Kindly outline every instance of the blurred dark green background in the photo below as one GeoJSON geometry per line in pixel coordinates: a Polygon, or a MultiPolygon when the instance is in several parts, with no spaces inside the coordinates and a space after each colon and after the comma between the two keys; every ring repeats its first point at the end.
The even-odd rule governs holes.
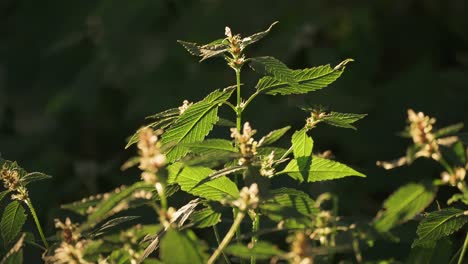
{"type": "MultiPolygon", "coordinates": [[[[82,1],[45,0],[41,1],[1,0],[0,5],[0,151],[4,159],[17,160],[29,171],[42,171],[54,176],[53,181],[37,183],[30,191],[49,233],[53,230],[53,218],[64,214],[59,208],[59,204],[76,200],[84,196],[108,190],[138,179],[137,172],[120,172],[119,167],[135,150],[124,151],[125,139],[144,123],[145,116],[179,105],[185,99],[196,102],[211,90],[234,84],[235,78],[222,59],[214,59],[201,64],[176,43],[177,39],[205,43],[223,37],[225,25],[245,35],[266,29],[272,21],[280,21],[268,37],[247,50],[249,56],[271,55],[282,60],[292,68],[301,68],[330,63],[335,65],[345,58],[355,59],[338,81],[324,90],[306,95],[284,97],[263,96],[246,113],[245,119],[259,129],[259,137],[270,130],[291,124],[296,128],[302,126],[307,115],[296,107],[302,104],[323,104],[336,111],[368,113],[368,117],[358,124],[358,132],[322,126],[313,132],[316,150],[333,150],[336,158],[366,173],[369,177],[301,186],[316,194],[330,190],[340,195],[340,214],[359,219],[371,219],[380,207],[383,199],[402,183],[439,176],[440,169],[426,161],[418,161],[413,167],[387,172],[375,167],[375,161],[390,159],[402,155],[408,142],[395,135],[405,126],[406,109],[410,107],[437,117],[441,126],[461,121],[467,123],[468,77],[468,3],[463,0],[381,0],[377,1],[321,0],[287,1],[283,0],[253,1],[192,0],[82,1]]],[[[243,94],[252,93],[257,75],[246,70],[243,94]]],[[[227,111],[222,115],[233,118],[232,114],[227,111]]]]}

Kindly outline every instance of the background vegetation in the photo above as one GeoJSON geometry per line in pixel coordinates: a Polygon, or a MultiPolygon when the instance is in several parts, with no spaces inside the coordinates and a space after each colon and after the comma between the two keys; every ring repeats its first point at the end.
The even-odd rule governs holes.
{"type": "MultiPolygon", "coordinates": [[[[349,178],[342,181],[310,184],[303,187],[313,194],[331,191],[340,195],[340,214],[352,219],[368,219],[374,217],[385,198],[403,183],[439,177],[440,170],[431,162],[419,159],[413,167],[386,171],[376,167],[374,162],[400,156],[408,141],[395,136],[404,126],[407,107],[438,117],[438,126],[468,121],[466,102],[468,95],[468,20],[466,16],[468,5],[463,0],[443,1],[330,1],[188,1],[169,0],[111,1],[25,1],[3,0],[0,5],[0,151],[4,158],[20,161],[27,170],[42,171],[55,177],[51,180],[38,183],[30,191],[35,200],[36,208],[49,234],[53,232],[53,218],[64,214],[58,205],[79,199],[92,193],[107,191],[136,178],[137,171],[120,172],[120,166],[135,151],[124,151],[125,139],[144,123],[144,116],[181,104],[181,98],[197,101],[210,91],[234,84],[233,76],[218,59],[199,64],[175,43],[177,39],[207,41],[222,35],[227,24],[236,32],[252,33],[263,29],[273,21],[281,21],[267,40],[251,48],[250,55],[274,54],[292,68],[301,68],[334,62],[350,57],[356,60],[336,83],[326,90],[300,96],[260,98],[255,109],[249,109],[243,116],[261,129],[259,134],[290,124],[302,127],[304,116],[296,105],[320,103],[329,106],[334,110],[369,114],[359,125],[359,132],[320,127],[314,133],[317,140],[316,150],[332,150],[336,157],[352,165],[368,176],[366,180],[349,178]]],[[[399,231],[405,235],[400,244],[378,245],[373,252],[384,258],[386,254],[406,256],[414,237],[414,225],[411,232],[399,231]]],[[[243,78],[249,84],[247,73],[243,78]]]]}

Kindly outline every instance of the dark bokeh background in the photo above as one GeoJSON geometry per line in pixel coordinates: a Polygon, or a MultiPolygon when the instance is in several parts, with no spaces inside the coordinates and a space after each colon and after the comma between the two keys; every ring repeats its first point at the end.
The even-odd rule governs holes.
{"type": "MultiPolygon", "coordinates": [[[[5,159],[17,160],[28,170],[42,171],[54,176],[52,181],[35,184],[30,192],[50,234],[53,229],[53,216],[64,215],[59,209],[59,205],[136,180],[137,173],[120,171],[119,167],[135,150],[124,150],[125,138],[144,123],[145,116],[179,105],[185,98],[195,102],[214,89],[231,85],[236,81],[233,74],[220,58],[200,64],[176,43],[177,39],[204,43],[223,37],[225,24],[245,35],[266,29],[272,21],[281,21],[268,37],[246,51],[252,56],[271,55],[284,61],[292,68],[301,68],[330,63],[334,65],[349,57],[355,59],[340,79],[327,89],[306,95],[285,97],[263,96],[246,113],[245,119],[251,121],[261,135],[272,129],[291,124],[296,128],[302,125],[307,115],[296,107],[305,103],[326,105],[335,111],[369,113],[368,117],[358,124],[359,131],[322,127],[313,132],[316,150],[332,150],[338,160],[351,164],[368,175],[368,179],[352,179],[301,186],[315,193],[331,190],[341,196],[340,213],[349,217],[371,219],[380,207],[383,199],[402,183],[438,176],[439,168],[426,161],[418,161],[413,167],[387,172],[375,167],[375,161],[401,156],[408,142],[395,135],[405,125],[406,109],[410,107],[437,117],[441,126],[461,121],[467,123],[468,75],[468,3],[463,0],[382,0],[376,1],[322,0],[286,1],[282,0],[254,1],[191,0],[85,1],[67,1],[49,0],[39,1],[1,0],[0,5],[0,151],[5,159]]],[[[244,93],[251,93],[257,77],[254,73],[244,73],[244,93]]],[[[225,117],[232,117],[227,111],[225,117]]]]}

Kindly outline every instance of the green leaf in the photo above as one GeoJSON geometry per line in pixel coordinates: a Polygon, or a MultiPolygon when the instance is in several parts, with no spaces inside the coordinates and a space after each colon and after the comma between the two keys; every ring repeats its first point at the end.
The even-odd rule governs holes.
{"type": "Polygon", "coordinates": [[[126,144],[125,149],[129,148],[129,147],[138,142],[140,133],[143,129],[147,128],[160,129],[164,129],[173,124],[174,121],[176,120],[180,113],[180,110],[177,108],[172,108],[156,114],[146,117],[146,119],[156,119],[155,121],[139,129],[128,139],[128,143],[126,144]]]}
{"type": "Polygon", "coordinates": [[[267,30],[260,32],[254,34],[248,37],[243,38],[242,41],[242,45],[245,47],[258,41],[267,36],[273,27],[275,25],[279,22],[278,21],[274,21],[267,30]]]}
{"type": "Polygon", "coordinates": [[[453,134],[459,132],[464,126],[464,124],[462,123],[456,123],[458,124],[451,125],[437,130],[434,134],[435,137],[437,138],[453,134]]]}
{"type": "Polygon", "coordinates": [[[1,235],[2,235],[4,245],[10,244],[17,236],[21,230],[22,227],[26,220],[26,216],[25,211],[21,204],[17,201],[14,201],[7,205],[4,211],[0,224],[1,235]]]}
{"type": "Polygon", "coordinates": [[[193,43],[179,40],[177,42],[180,44],[192,55],[202,57],[200,61],[200,62],[207,59],[221,54],[227,51],[227,45],[223,43],[224,39],[219,39],[208,44],[202,45],[198,45],[197,43],[193,43]]]}
{"type": "Polygon", "coordinates": [[[274,143],[280,139],[291,127],[292,126],[287,126],[282,128],[269,132],[266,136],[265,136],[261,138],[257,146],[260,147],[261,147],[273,144],[274,143]]]}
{"type": "Polygon", "coordinates": [[[356,130],[356,127],[355,127],[351,124],[365,117],[368,114],[362,114],[344,113],[332,112],[321,118],[322,121],[330,125],[345,128],[350,128],[356,130]]]}
{"type": "Polygon", "coordinates": [[[289,69],[285,64],[275,58],[266,56],[264,57],[256,57],[250,59],[250,67],[255,71],[261,74],[268,75],[272,78],[277,81],[281,81],[293,86],[297,85],[297,83],[293,70],[289,69]]]}
{"type": "Polygon", "coordinates": [[[69,210],[80,215],[87,215],[88,213],[87,214],[88,209],[94,207],[102,201],[103,197],[109,195],[110,193],[106,194],[100,194],[93,196],[88,197],[81,200],[66,204],[61,205],[61,208],[64,209],[69,210]]]}
{"type": "Polygon", "coordinates": [[[296,162],[298,169],[301,173],[301,177],[306,181],[308,181],[308,177],[311,165],[312,159],[313,142],[312,138],[307,135],[307,130],[308,129],[304,128],[298,131],[293,134],[291,142],[292,142],[293,152],[296,162]]]}
{"type": "Polygon", "coordinates": [[[257,84],[256,89],[261,92],[272,95],[281,94],[281,95],[296,94],[302,94],[321,89],[326,87],[340,77],[345,68],[344,66],[349,62],[354,60],[348,59],[340,63],[337,67],[333,68],[328,65],[320,66],[312,68],[292,71],[293,78],[297,84],[292,85],[286,81],[278,80],[269,76],[261,78],[257,84]]]}
{"type": "Polygon", "coordinates": [[[153,185],[143,182],[138,182],[130,186],[121,188],[117,191],[109,195],[107,199],[104,199],[98,203],[92,212],[88,217],[86,222],[80,226],[80,230],[85,230],[92,227],[96,224],[100,222],[114,214],[128,208],[128,203],[131,201],[137,199],[133,195],[135,192],[144,190],[147,191],[151,191],[155,188],[153,185]]]}
{"type": "Polygon", "coordinates": [[[436,188],[429,184],[411,183],[401,187],[386,200],[383,205],[384,210],[378,214],[380,215],[374,224],[374,226],[378,232],[386,232],[388,231],[397,225],[412,219],[418,214],[422,212],[432,202],[435,197],[437,190],[436,188]]]}
{"type": "Polygon", "coordinates": [[[268,199],[260,205],[260,209],[263,214],[272,220],[276,222],[284,221],[284,227],[289,228],[303,228],[312,225],[312,217],[318,213],[319,209],[315,207],[315,201],[312,199],[304,192],[289,188],[272,189],[270,193],[272,197],[268,199]]]}
{"type": "Polygon", "coordinates": [[[312,160],[312,164],[309,171],[301,171],[298,165],[298,161],[294,159],[290,161],[284,170],[277,173],[277,175],[282,174],[287,174],[293,178],[302,182],[306,179],[309,182],[338,179],[349,176],[353,176],[366,177],[365,175],[341,163],[334,161],[315,156],[314,156],[312,160]],[[308,177],[302,177],[305,173],[308,177]]]}
{"type": "Polygon", "coordinates": [[[216,171],[205,167],[196,167],[184,166],[180,163],[176,163],[168,167],[169,175],[168,183],[176,183],[180,185],[181,189],[194,195],[202,197],[211,200],[219,201],[229,196],[236,198],[239,196],[239,191],[235,183],[225,176],[200,184],[198,184],[216,171]]]}
{"type": "Polygon", "coordinates": [[[6,195],[10,193],[10,190],[6,190],[1,192],[0,193],[0,203],[6,195]]]}
{"type": "Polygon", "coordinates": [[[426,246],[427,242],[434,241],[449,235],[455,232],[464,226],[468,221],[468,215],[465,215],[463,210],[458,209],[454,208],[446,208],[441,210],[430,213],[422,220],[418,226],[417,231],[418,237],[413,243],[412,247],[419,246],[426,246]]]}
{"type": "Polygon", "coordinates": [[[225,250],[226,253],[232,255],[247,259],[253,256],[259,259],[268,259],[275,256],[280,256],[286,253],[279,249],[274,245],[268,242],[262,241],[258,241],[254,248],[241,244],[236,243],[228,246],[225,250]]]}
{"type": "Polygon", "coordinates": [[[262,148],[258,148],[257,151],[258,155],[263,156],[267,156],[273,152],[275,153],[275,157],[281,158],[279,157],[281,157],[285,154],[287,150],[283,148],[273,147],[260,147],[262,148]]]}
{"type": "Polygon", "coordinates": [[[20,182],[25,186],[32,182],[48,179],[52,178],[52,177],[43,173],[39,172],[30,172],[32,173],[27,173],[25,176],[20,179],[20,182]]]}
{"type": "Polygon", "coordinates": [[[191,152],[195,153],[193,154],[204,155],[215,154],[221,152],[238,152],[238,149],[234,147],[232,141],[227,140],[223,139],[208,139],[201,142],[190,143],[184,144],[183,145],[189,148],[191,152]]]}
{"type": "Polygon", "coordinates": [[[211,207],[207,207],[203,209],[195,212],[191,214],[190,218],[191,222],[192,223],[194,228],[203,228],[210,227],[217,224],[217,223],[221,222],[221,213],[214,211],[211,207]]]}
{"type": "Polygon", "coordinates": [[[177,231],[173,229],[169,229],[163,238],[161,242],[160,255],[163,263],[180,264],[192,263],[193,264],[199,264],[206,263],[207,257],[202,243],[198,240],[193,232],[189,230],[183,231],[177,231]]]}
{"type": "Polygon", "coordinates": [[[166,152],[166,157],[169,162],[173,162],[181,158],[187,154],[189,150],[184,144],[198,142],[202,141],[211,130],[218,119],[217,114],[219,104],[225,102],[231,95],[234,89],[232,88],[227,88],[221,91],[217,90],[210,94],[201,101],[194,104],[187,109],[184,113],[180,115],[176,122],[162,135],[162,144],[173,144],[166,152]]]}
{"type": "Polygon", "coordinates": [[[422,247],[414,247],[411,251],[408,260],[404,263],[409,264],[419,264],[423,263],[428,264],[432,264],[449,263],[452,255],[452,243],[447,239],[442,239],[432,244],[434,245],[426,248],[422,247]]]}

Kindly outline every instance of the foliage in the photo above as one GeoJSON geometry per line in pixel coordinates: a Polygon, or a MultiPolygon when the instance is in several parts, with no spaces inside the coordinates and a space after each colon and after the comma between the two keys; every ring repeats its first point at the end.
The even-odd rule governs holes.
{"type": "MultiPolygon", "coordinates": [[[[266,37],[274,28],[276,21],[267,29],[247,37],[232,33],[229,27],[225,27],[225,37],[206,44],[178,41],[190,54],[199,57],[201,61],[221,57],[234,72],[236,83],[226,88],[214,90],[198,102],[184,100],[182,105],[147,117],[151,121],[129,137],[125,149],[135,144],[139,153],[122,165],[123,170],[137,165],[141,173],[141,180],[108,192],[63,205],[62,208],[81,216],[82,222],[72,221],[70,217],[55,220],[56,234],[46,238],[28,192],[32,183],[52,178],[40,172],[29,173],[15,162],[0,159],[2,181],[5,188],[0,194],[0,202],[11,195],[11,201],[4,207],[0,223],[0,231],[3,245],[1,263],[22,263],[24,245],[33,245],[43,251],[43,260],[47,263],[217,263],[222,260],[227,263],[263,262],[316,263],[350,261],[364,262],[361,248],[368,250],[376,243],[387,240],[398,241],[397,230],[413,220],[419,221],[410,253],[406,257],[394,256],[410,263],[436,263],[454,260],[463,263],[468,243],[468,236],[458,252],[451,255],[451,246],[457,244],[453,234],[460,233],[467,222],[468,189],[465,182],[467,163],[467,148],[456,134],[464,127],[461,123],[434,130],[435,119],[409,109],[407,129],[400,134],[413,140],[405,156],[390,162],[378,162],[382,167],[389,169],[412,163],[419,158],[428,158],[438,162],[444,169],[439,180],[412,182],[400,187],[386,199],[381,210],[370,225],[363,226],[355,220],[339,217],[338,197],[346,197],[346,192],[337,196],[326,192],[313,198],[309,191],[301,191],[322,182],[354,176],[364,178],[364,174],[334,159],[329,152],[319,153],[315,128],[321,124],[356,130],[355,123],[367,115],[329,111],[321,106],[301,108],[309,115],[300,127],[288,126],[273,130],[257,141],[253,123],[245,122],[246,109],[252,108],[259,96],[305,94],[326,88],[342,76],[351,59],[346,59],[334,66],[324,65],[303,69],[290,69],[286,64],[271,56],[246,57],[246,48],[266,37]],[[432,209],[432,204],[442,187],[452,187],[457,191],[446,202],[454,207],[432,209]],[[250,69],[260,76],[251,94],[241,82],[241,73],[250,69]],[[28,213],[32,216],[41,242],[23,229],[28,213]],[[209,136],[214,129],[225,130],[226,125],[231,126],[231,139],[209,136]],[[280,188],[271,188],[273,182],[284,178],[298,181],[280,188]],[[157,220],[140,216],[144,209],[154,210],[157,220]],[[233,111],[234,121],[221,117],[222,108],[233,111]],[[216,241],[205,238],[211,228],[216,241]],[[272,232],[278,232],[274,241],[267,234],[272,232]],[[252,230],[244,230],[247,223],[252,230]]],[[[374,260],[382,264],[399,260],[374,260]]]]}

